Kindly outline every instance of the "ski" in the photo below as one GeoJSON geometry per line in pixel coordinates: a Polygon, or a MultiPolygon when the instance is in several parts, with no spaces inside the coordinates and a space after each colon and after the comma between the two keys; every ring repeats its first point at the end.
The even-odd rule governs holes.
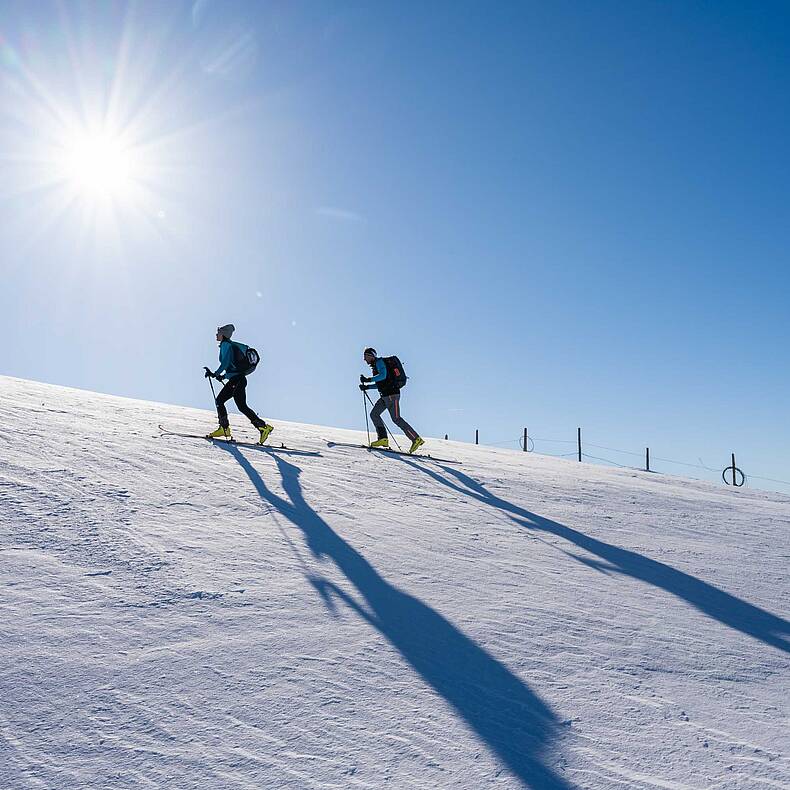
{"type": "Polygon", "coordinates": [[[328,448],[337,447],[344,447],[360,449],[364,449],[372,453],[380,452],[382,453],[403,456],[414,459],[428,460],[443,463],[462,465],[461,461],[435,457],[431,455],[418,453],[411,454],[405,451],[400,451],[387,448],[373,448],[365,445],[350,443],[327,441],[328,448]]]}
{"type": "Polygon", "coordinates": [[[251,442],[241,442],[234,440],[209,439],[210,443],[221,446],[224,442],[236,447],[241,447],[263,451],[281,452],[293,455],[316,457],[320,457],[320,453],[316,451],[310,451],[302,449],[289,447],[281,443],[280,446],[276,446],[251,442]]]}
{"type": "Polygon", "coordinates": [[[289,447],[281,443],[280,446],[269,445],[252,442],[238,441],[234,439],[224,439],[212,438],[205,435],[184,433],[172,431],[159,425],[160,432],[160,436],[172,436],[191,439],[201,439],[215,445],[228,444],[237,447],[242,447],[261,450],[280,451],[285,451],[294,454],[313,456],[321,456],[317,451],[310,451],[289,447]]]}

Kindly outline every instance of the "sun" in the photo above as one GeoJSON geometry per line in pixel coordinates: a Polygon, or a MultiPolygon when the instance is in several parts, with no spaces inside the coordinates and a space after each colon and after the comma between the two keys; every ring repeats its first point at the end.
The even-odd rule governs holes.
{"type": "Polygon", "coordinates": [[[113,243],[112,249],[124,250],[145,239],[170,243],[188,234],[190,225],[183,219],[190,213],[206,172],[203,151],[210,151],[217,137],[210,132],[238,112],[235,103],[219,106],[192,100],[203,95],[203,73],[196,74],[195,47],[186,44],[194,37],[179,30],[181,12],[161,16],[153,7],[151,15],[135,3],[109,3],[104,16],[78,4],[61,9],[59,35],[53,38],[43,29],[40,43],[32,33],[29,54],[10,49],[0,35],[0,161],[0,201],[13,198],[21,235],[33,244],[51,234],[66,234],[85,247],[97,241],[113,243]]]}
{"type": "Polygon", "coordinates": [[[118,199],[128,195],[133,189],[136,179],[135,158],[133,150],[125,144],[121,136],[105,132],[85,132],[76,134],[63,145],[59,162],[60,178],[67,183],[81,196],[88,199],[118,199]]]}

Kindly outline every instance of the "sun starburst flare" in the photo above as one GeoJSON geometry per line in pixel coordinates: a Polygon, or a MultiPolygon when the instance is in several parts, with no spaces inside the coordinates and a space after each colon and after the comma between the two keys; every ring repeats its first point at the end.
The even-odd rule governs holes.
{"type": "Polygon", "coordinates": [[[121,200],[130,196],[139,175],[134,149],[124,143],[120,136],[104,132],[85,132],[77,134],[65,143],[57,160],[57,173],[60,179],[85,199],[117,199],[121,200]]]}
{"type": "MultiPolygon", "coordinates": [[[[15,210],[13,231],[25,249],[57,234],[59,244],[75,238],[84,250],[96,237],[128,244],[153,238],[182,238],[190,224],[186,218],[202,153],[204,119],[190,113],[189,101],[195,90],[192,63],[195,57],[187,34],[178,29],[178,17],[153,20],[133,3],[124,10],[108,16],[102,29],[77,11],[64,10],[60,23],[60,46],[43,46],[44,34],[30,36],[19,51],[0,34],[0,92],[5,112],[0,128],[0,145],[5,176],[0,180],[0,199],[10,200],[15,210]],[[176,58],[168,58],[161,42],[178,37],[186,43],[176,58]]],[[[219,122],[225,112],[215,112],[209,120],[219,122]]],[[[105,252],[115,247],[102,243],[98,248],[105,252]]]]}

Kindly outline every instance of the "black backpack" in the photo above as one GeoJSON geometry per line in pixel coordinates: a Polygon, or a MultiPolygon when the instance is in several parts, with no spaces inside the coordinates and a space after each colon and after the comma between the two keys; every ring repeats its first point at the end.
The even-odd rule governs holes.
{"type": "Polygon", "coordinates": [[[237,373],[246,376],[251,374],[256,368],[260,361],[260,356],[255,349],[233,341],[229,341],[231,342],[233,358],[233,365],[237,373]]]}
{"type": "Polygon", "coordinates": [[[405,373],[404,367],[397,356],[391,356],[383,358],[387,371],[387,379],[390,383],[395,385],[399,389],[403,388],[406,384],[408,378],[405,373]]]}

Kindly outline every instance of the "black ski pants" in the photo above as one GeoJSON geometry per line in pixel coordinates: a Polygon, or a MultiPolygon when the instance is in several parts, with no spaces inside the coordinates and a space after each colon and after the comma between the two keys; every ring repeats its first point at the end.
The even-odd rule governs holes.
{"type": "Polygon", "coordinates": [[[229,422],[227,410],[225,404],[232,398],[240,412],[246,416],[256,428],[264,427],[266,423],[247,405],[246,394],[247,380],[245,376],[237,376],[227,381],[216,397],[216,404],[220,426],[225,428],[229,427],[229,422]]]}
{"type": "Polygon", "coordinates": [[[400,393],[381,396],[374,406],[370,413],[373,423],[377,430],[377,437],[380,439],[386,437],[386,430],[381,416],[385,409],[387,409],[394,423],[399,426],[406,436],[412,441],[418,436],[417,432],[401,417],[399,401],[400,401],[400,393]]]}

